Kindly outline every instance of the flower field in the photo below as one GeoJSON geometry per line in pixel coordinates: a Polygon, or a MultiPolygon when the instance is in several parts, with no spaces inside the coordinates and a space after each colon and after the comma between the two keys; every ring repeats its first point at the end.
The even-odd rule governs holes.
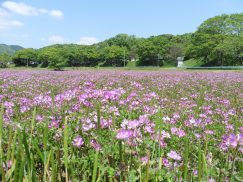
{"type": "Polygon", "coordinates": [[[0,118],[0,172],[2,181],[110,181],[140,181],[144,182],[153,181],[243,181],[243,72],[175,71],[66,71],[61,72],[45,71],[19,71],[1,70],[0,75],[0,101],[1,105],[0,118]]]}

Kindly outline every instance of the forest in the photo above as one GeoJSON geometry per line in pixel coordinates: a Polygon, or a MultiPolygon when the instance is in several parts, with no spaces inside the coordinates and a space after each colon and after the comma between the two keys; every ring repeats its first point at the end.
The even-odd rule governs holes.
{"type": "Polygon", "coordinates": [[[0,56],[1,67],[7,66],[7,63],[11,62],[18,66],[46,67],[55,68],[81,66],[93,67],[102,66],[118,66],[116,67],[127,65],[131,60],[136,61],[136,66],[176,66],[177,63],[176,58],[180,56],[184,57],[184,60],[192,60],[201,64],[200,66],[237,66],[243,64],[243,13],[226,15],[225,14],[209,18],[200,25],[195,32],[178,35],[166,34],[144,38],[137,37],[134,35],[120,34],[101,42],[91,45],[65,44],[59,44],[48,46],[38,49],[28,48],[19,50],[12,54],[4,51],[0,56]]]}

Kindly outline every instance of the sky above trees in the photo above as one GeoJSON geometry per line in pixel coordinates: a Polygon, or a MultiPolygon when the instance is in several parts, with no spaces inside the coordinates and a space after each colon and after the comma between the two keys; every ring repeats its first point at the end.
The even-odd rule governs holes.
{"type": "Polygon", "coordinates": [[[26,47],[38,48],[44,46],[57,43],[75,43],[87,45],[101,41],[120,33],[132,34],[141,37],[148,37],[152,35],[167,34],[180,34],[194,32],[201,23],[205,20],[216,15],[224,14],[237,13],[243,12],[243,0],[205,0],[201,1],[189,0],[174,0],[168,1],[148,0],[124,0],[120,1],[108,0],[71,1],[61,0],[43,0],[39,1],[31,0],[26,0],[4,1],[0,0],[0,43],[13,44],[17,44],[26,47]]]}

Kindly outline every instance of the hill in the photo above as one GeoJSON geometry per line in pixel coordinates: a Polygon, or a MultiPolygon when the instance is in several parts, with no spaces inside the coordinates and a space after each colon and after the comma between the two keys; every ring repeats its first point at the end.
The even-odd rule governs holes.
{"type": "Polygon", "coordinates": [[[0,54],[4,52],[8,53],[9,54],[13,54],[17,51],[25,48],[22,47],[17,45],[12,45],[0,44],[0,54]]]}

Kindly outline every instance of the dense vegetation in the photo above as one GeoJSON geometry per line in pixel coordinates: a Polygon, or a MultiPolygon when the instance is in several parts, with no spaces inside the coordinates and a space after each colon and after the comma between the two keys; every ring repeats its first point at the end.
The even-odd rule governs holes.
{"type": "MultiPolygon", "coordinates": [[[[139,38],[125,34],[120,34],[114,37],[94,45],[88,46],[72,44],[48,46],[37,50],[33,49],[24,49],[16,52],[12,58],[13,62],[18,66],[26,66],[26,65],[46,67],[52,67],[59,68],[65,66],[122,66],[127,63],[127,60],[139,60],[135,63],[142,66],[147,65],[153,66],[176,65],[176,58],[179,56],[184,56],[186,60],[192,59],[201,62],[204,66],[221,65],[243,65],[243,13],[238,14],[224,15],[214,17],[207,20],[200,25],[196,32],[182,35],[171,35],[169,34],[154,36],[147,38],[139,38]]],[[[5,55],[0,55],[0,60],[6,60],[5,55]]]]}
{"type": "Polygon", "coordinates": [[[17,45],[10,45],[0,44],[0,68],[4,68],[7,67],[7,63],[11,62],[12,60],[11,54],[12,55],[17,51],[25,48],[22,47],[17,45]]]}

